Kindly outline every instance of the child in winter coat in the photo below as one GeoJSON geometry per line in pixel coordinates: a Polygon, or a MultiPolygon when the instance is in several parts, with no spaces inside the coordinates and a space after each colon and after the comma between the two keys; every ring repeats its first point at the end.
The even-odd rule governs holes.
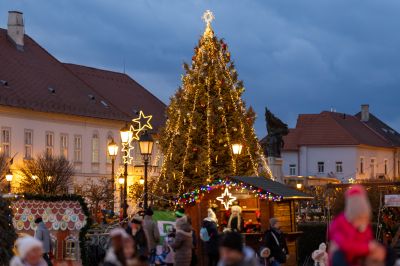
{"type": "Polygon", "coordinates": [[[355,185],[345,192],[345,208],[344,212],[336,217],[329,227],[330,251],[330,266],[341,266],[345,265],[352,266],[360,266],[366,258],[382,262],[385,258],[385,250],[379,243],[374,240],[372,230],[370,223],[371,215],[371,207],[365,189],[359,185],[355,185]]]}

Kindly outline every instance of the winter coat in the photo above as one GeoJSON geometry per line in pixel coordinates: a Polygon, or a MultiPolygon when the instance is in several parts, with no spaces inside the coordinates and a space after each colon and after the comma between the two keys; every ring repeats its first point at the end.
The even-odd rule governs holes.
{"type": "Polygon", "coordinates": [[[175,265],[184,266],[190,266],[192,257],[192,249],[193,245],[192,232],[191,226],[186,222],[181,224],[178,227],[178,222],[177,220],[177,225],[176,234],[174,239],[170,246],[175,250],[175,265]]]}
{"type": "MultiPolygon", "coordinates": [[[[30,266],[24,262],[23,261],[20,257],[16,256],[14,256],[11,260],[9,266],[30,266]]],[[[43,259],[41,259],[40,263],[36,266],[47,266],[47,264],[45,260],[43,259]]]]}
{"type": "Polygon", "coordinates": [[[149,255],[149,251],[147,248],[147,241],[145,233],[143,229],[143,227],[140,227],[137,232],[133,234],[133,238],[135,242],[138,254],[141,255],[147,256],[149,255]]]}
{"type": "MultiPolygon", "coordinates": [[[[347,263],[351,266],[356,266],[360,265],[360,260],[368,256],[369,252],[369,244],[373,239],[373,235],[371,226],[369,225],[364,232],[361,232],[356,228],[348,221],[343,213],[334,219],[329,228],[328,236],[333,245],[339,250],[343,252],[345,256],[347,263]]],[[[334,253],[331,251],[330,255],[334,253]]]]}
{"type": "Polygon", "coordinates": [[[159,243],[160,239],[160,235],[158,227],[155,221],[153,221],[152,217],[146,215],[144,218],[143,225],[143,229],[147,239],[147,246],[149,251],[155,250],[158,243],[159,243]]]}
{"type": "Polygon", "coordinates": [[[209,255],[218,255],[218,246],[219,236],[218,232],[217,225],[215,222],[205,219],[203,221],[203,227],[206,228],[208,234],[210,238],[207,242],[204,242],[206,253],[209,255]]]}
{"type": "Polygon", "coordinates": [[[266,232],[265,239],[265,246],[270,249],[270,253],[269,260],[273,259],[280,263],[285,263],[286,261],[286,255],[288,255],[289,254],[287,244],[284,236],[282,232],[281,232],[276,229],[272,228],[266,232]]]}
{"type": "Polygon", "coordinates": [[[34,237],[39,240],[43,243],[43,249],[44,253],[49,253],[51,249],[51,240],[49,231],[43,222],[40,222],[37,227],[34,237]]]}
{"type": "MultiPolygon", "coordinates": [[[[248,247],[244,247],[243,249],[244,257],[242,261],[238,264],[235,266],[259,266],[259,262],[257,261],[257,257],[255,253],[252,249],[248,247]]],[[[218,264],[218,266],[226,266],[226,265],[221,259],[218,264]]]]}

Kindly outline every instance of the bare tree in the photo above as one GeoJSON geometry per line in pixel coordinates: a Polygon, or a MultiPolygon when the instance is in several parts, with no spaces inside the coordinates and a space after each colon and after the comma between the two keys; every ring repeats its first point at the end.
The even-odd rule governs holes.
{"type": "Polygon", "coordinates": [[[62,156],[52,156],[46,153],[44,153],[33,159],[25,161],[23,165],[19,170],[22,177],[20,184],[20,188],[23,192],[35,194],[41,194],[58,195],[67,193],[69,187],[72,183],[72,178],[74,171],[73,165],[68,160],[62,156]]]}
{"type": "Polygon", "coordinates": [[[89,207],[93,215],[93,217],[97,217],[101,212],[101,206],[107,206],[111,207],[111,203],[114,198],[113,193],[110,189],[110,184],[108,178],[100,178],[95,180],[93,179],[88,179],[80,188],[76,188],[76,192],[84,197],[87,201],[89,207]]]}
{"type": "Polygon", "coordinates": [[[3,154],[5,153],[0,152],[0,185],[1,183],[2,187],[5,187],[5,176],[7,171],[8,163],[8,158],[3,154]]]}

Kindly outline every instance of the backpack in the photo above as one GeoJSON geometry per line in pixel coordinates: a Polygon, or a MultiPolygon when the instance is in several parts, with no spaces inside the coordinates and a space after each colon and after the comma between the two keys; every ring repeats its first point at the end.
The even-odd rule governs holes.
{"type": "Polygon", "coordinates": [[[205,242],[207,242],[211,239],[210,238],[208,231],[205,227],[202,227],[200,230],[200,239],[205,242]]]}

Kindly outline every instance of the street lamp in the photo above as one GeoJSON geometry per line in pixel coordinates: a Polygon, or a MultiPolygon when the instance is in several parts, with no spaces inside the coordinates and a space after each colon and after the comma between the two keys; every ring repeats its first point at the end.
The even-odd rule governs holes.
{"type": "Polygon", "coordinates": [[[120,186],[120,207],[123,207],[123,187],[124,181],[125,179],[123,175],[121,174],[118,179],[118,182],[120,186]]]}
{"type": "Polygon", "coordinates": [[[11,192],[11,184],[13,177],[13,175],[10,169],[9,168],[8,173],[7,171],[5,178],[6,176],[6,180],[8,183],[8,190],[10,194],[11,192]]]}
{"type": "MultiPolygon", "coordinates": [[[[126,158],[128,154],[130,142],[132,139],[133,133],[130,129],[128,125],[126,123],[124,127],[120,129],[120,133],[122,145],[124,146],[124,157],[126,158]]],[[[127,218],[127,211],[128,207],[127,198],[127,187],[128,167],[128,163],[125,159],[124,162],[124,183],[123,204],[123,219],[127,218]]]]}
{"type": "Polygon", "coordinates": [[[144,209],[146,210],[148,207],[148,175],[147,171],[149,160],[151,156],[154,142],[150,134],[146,131],[141,135],[139,139],[139,144],[140,152],[143,158],[144,162],[144,209]]]}
{"type": "Polygon", "coordinates": [[[231,146],[233,154],[234,154],[236,167],[234,170],[235,170],[234,174],[236,174],[237,170],[237,157],[241,154],[243,146],[241,143],[232,143],[231,146]]]}
{"type": "Polygon", "coordinates": [[[142,176],[139,180],[139,184],[142,185],[144,185],[145,181],[144,183],[144,180],[142,176]]]}
{"type": "Polygon", "coordinates": [[[110,187],[111,191],[110,191],[113,196],[111,203],[112,209],[114,212],[114,175],[115,175],[114,171],[115,159],[117,155],[118,151],[118,146],[114,141],[114,139],[111,139],[111,141],[108,145],[108,153],[111,159],[111,178],[110,187]]]}

